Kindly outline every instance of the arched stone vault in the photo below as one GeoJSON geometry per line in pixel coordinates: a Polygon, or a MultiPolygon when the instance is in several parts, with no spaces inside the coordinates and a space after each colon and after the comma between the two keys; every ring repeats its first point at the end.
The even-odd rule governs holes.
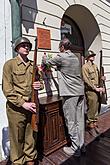
{"type": "MultiPolygon", "coordinates": [[[[73,5],[69,7],[68,8],[65,12],[65,15],[69,16],[70,18],[74,20],[79,27],[80,29],[84,40],[85,50],[90,48],[97,36],[100,35],[100,31],[98,25],[98,24],[95,19],[95,18],[91,12],[85,7],[81,5],[73,5]]],[[[101,38],[100,41],[101,43],[101,38]]]]}

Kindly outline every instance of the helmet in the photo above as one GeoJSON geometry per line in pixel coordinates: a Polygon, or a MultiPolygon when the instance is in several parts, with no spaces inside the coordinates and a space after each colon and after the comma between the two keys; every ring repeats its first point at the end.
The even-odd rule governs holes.
{"type": "Polygon", "coordinates": [[[30,51],[32,47],[32,43],[29,41],[30,40],[25,37],[20,37],[16,39],[13,46],[15,51],[18,51],[16,49],[18,46],[19,45],[22,43],[28,43],[30,46],[30,51]]]}
{"type": "Polygon", "coordinates": [[[88,50],[85,55],[85,59],[89,59],[87,58],[91,56],[96,56],[96,55],[92,50],[88,50]]]}

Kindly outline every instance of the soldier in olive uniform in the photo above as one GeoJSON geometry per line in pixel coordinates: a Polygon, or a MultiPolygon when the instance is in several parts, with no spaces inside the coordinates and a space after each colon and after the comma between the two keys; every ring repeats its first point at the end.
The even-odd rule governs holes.
{"type": "Polygon", "coordinates": [[[100,87],[99,86],[99,73],[98,68],[96,64],[94,64],[95,55],[97,55],[92,51],[91,50],[87,52],[86,57],[87,62],[82,66],[82,74],[85,85],[85,92],[87,103],[87,109],[88,107],[87,114],[87,123],[89,128],[96,128],[97,126],[97,119],[96,115],[98,114],[98,111],[100,107],[100,92],[104,92],[104,89],[100,87]]]}
{"type": "Polygon", "coordinates": [[[36,140],[33,136],[33,131],[31,127],[31,119],[32,113],[36,113],[36,107],[35,103],[31,102],[32,85],[35,90],[43,89],[43,85],[42,80],[39,72],[39,81],[37,81],[32,84],[32,82],[33,62],[28,59],[27,56],[32,47],[31,43],[28,39],[24,37],[21,37],[16,40],[14,45],[14,49],[17,53],[16,57],[12,59],[7,61],[4,65],[3,70],[3,90],[4,94],[6,97],[7,101],[6,105],[7,111],[7,115],[9,123],[10,146],[10,157],[13,165],[22,165],[25,163],[28,165],[34,165],[34,162],[37,157],[36,144],[36,140]]]}

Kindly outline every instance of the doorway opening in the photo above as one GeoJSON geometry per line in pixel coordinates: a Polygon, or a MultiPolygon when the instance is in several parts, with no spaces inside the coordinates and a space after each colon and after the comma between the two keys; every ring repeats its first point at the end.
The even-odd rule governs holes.
{"type": "Polygon", "coordinates": [[[72,52],[74,52],[78,57],[80,61],[81,65],[82,66],[84,62],[84,43],[82,35],[80,30],[78,26],[75,22],[74,20],[73,20],[69,17],[65,15],[64,15],[61,22],[61,39],[68,38],[72,44],[72,52]]]}

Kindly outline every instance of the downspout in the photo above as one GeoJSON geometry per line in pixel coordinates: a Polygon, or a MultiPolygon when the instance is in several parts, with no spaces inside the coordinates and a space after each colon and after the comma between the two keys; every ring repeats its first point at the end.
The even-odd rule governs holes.
{"type": "MultiPolygon", "coordinates": [[[[18,0],[10,0],[11,4],[11,10],[12,24],[12,43],[14,43],[14,42],[18,37],[22,36],[21,20],[21,12],[20,1],[18,0]]],[[[15,56],[15,54],[13,51],[13,56],[15,56]]]]}

